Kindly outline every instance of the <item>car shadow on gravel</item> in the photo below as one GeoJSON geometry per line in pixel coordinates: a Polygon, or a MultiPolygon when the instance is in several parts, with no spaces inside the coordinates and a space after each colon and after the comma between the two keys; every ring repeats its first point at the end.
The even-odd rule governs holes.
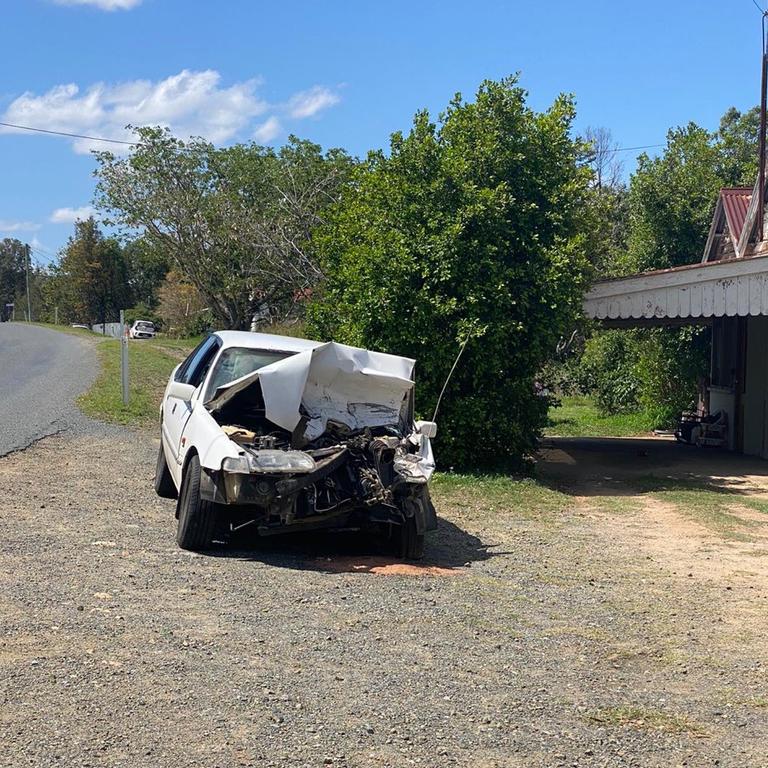
{"type": "Polygon", "coordinates": [[[489,551],[490,546],[447,520],[439,519],[437,531],[427,533],[424,559],[417,561],[406,561],[388,556],[386,543],[376,537],[356,532],[319,531],[262,537],[244,531],[232,538],[230,542],[206,553],[210,557],[233,558],[263,563],[277,567],[331,573],[366,573],[378,575],[456,575],[474,562],[485,560],[499,553],[489,551]]]}

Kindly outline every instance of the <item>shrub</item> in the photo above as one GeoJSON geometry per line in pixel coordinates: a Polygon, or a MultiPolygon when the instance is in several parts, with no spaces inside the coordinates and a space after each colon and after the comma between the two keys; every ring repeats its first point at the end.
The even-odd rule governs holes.
{"type": "Polygon", "coordinates": [[[575,109],[570,98],[560,96],[549,110],[538,114],[526,106],[526,94],[513,79],[483,83],[472,104],[456,96],[436,126],[425,112],[417,113],[409,135],[393,134],[389,154],[371,153],[314,239],[328,280],[308,311],[309,331],[318,336],[417,358],[417,408],[421,416],[431,418],[440,392],[459,351],[464,350],[440,405],[437,454],[442,464],[465,468],[518,464],[533,447],[546,418],[548,400],[535,394],[534,378],[580,313],[587,268],[583,250],[584,205],[590,173],[578,160],[582,146],[569,137],[575,109]]]}

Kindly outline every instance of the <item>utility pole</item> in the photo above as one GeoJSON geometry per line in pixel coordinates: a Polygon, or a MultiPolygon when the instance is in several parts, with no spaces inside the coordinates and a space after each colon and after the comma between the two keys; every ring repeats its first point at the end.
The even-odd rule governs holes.
{"type": "Polygon", "coordinates": [[[759,147],[758,213],[758,243],[764,239],[765,197],[766,173],[766,145],[768,86],[768,41],[766,37],[766,19],[768,12],[764,12],[762,19],[762,60],[761,91],[759,147]]]}
{"type": "Polygon", "coordinates": [[[30,248],[29,244],[25,244],[26,266],[26,283],[27,305],[27,315],[28,322],[32,322],[31,304],[29,286],[30,253],[30,248]]]}

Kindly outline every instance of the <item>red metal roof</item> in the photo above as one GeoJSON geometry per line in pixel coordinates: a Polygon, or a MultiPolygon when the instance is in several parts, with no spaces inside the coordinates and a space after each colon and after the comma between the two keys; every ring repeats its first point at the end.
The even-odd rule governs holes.
{"type": "Polygon", "coordinates": [[[744,187],[731,187],[721,189],[720,193],[726,218],[731,236],[734,241],[738,240],[744,226],[749,205],[752,193],[752,188],[744,187]]]}

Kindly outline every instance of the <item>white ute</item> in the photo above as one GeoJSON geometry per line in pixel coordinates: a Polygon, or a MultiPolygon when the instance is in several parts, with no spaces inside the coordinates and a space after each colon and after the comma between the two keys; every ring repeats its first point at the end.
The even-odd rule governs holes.
{"type": "Polygon", "coordinates": [[[437,431],[434,422],[414,422],[414,360],[342,345],[259,333],[224,331],[211,334],[172,372],[161,407],[161,440],[154,487],[159,496],[177,499],[177,542],[183,549],[200,550],[210,547],[215,536],[247,526],[254,526],[260,535],[306,530],[336,528],[373,530],[390,540],[397,555],[415,560],[423,555],[425,531],[436,528],[436,517],[427,486],[435,466],[430,441],[437,431]]]}

